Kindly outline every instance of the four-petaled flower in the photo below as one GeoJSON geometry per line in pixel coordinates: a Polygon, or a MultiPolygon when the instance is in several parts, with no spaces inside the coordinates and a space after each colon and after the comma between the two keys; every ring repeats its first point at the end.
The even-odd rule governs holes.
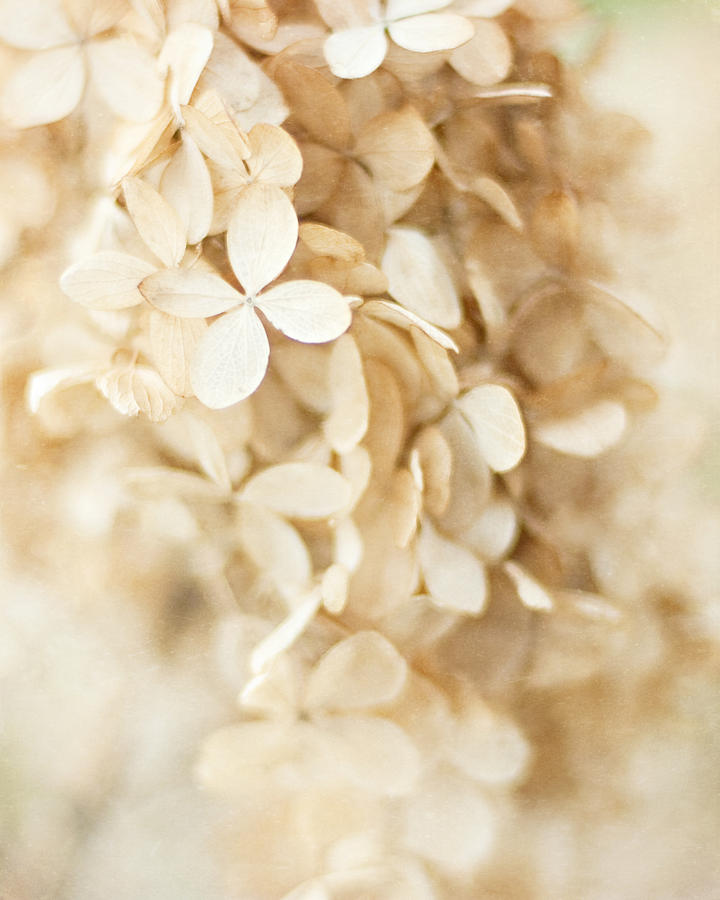
{"type": "Polygon", "coordinates": [[[223,315],[212,323],[200,341],[191,366],[191,384],[198,399],[211,408],[225,408],[249,396],[263,380],[269,360],[269,342],[258,311],[275,327],[292,339],[307,343],[323,343],[339,337],[350,325],[351,313],[348,301],[338,291],[324,283],[308,280],[293,280],[265,289],[284,270],[294,251],[298,235],[298,222],[294,208],[284,192],[275,185],[255,183],[248,186],[240,195],[227,231],[227,249],[231,266],[245,293],[238,291],[218,275],[199,270],[166,269],[149,276],[140,284],[140,290],[151,304],[172,316],[193,318],[223,315]]]}

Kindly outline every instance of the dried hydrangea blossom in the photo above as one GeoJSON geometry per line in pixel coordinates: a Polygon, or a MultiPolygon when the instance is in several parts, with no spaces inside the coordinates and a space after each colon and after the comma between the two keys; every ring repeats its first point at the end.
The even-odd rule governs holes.
{"type": "MultiPolygon", "coordinates": [[[[633,671],[638,680],[662,664],[656,618],[640,585],[623,579],[623,512],[641,501],[628,486],[632,439],[656,398],[642,371],[662,350],[662,339],[613,287],[613,212],[642,135],[628,122],[606,117],[599,126],[565,67],[548,48],[549,20],[572,16],[570,5],[480,0],[375,4],[191,2],[121,4],[79,49],[62,4],[38,24],[39,5],[0,2],[0,33],[9,45],[47,54],[91,54],[95,71],[114,66],[119,52],[138,59],[127,85],[144,94],[131,111],[146,121],[101,123],[91,95],[76,109],[82,140],[56,122],[80,191],[58,182],[57,229],[82,250],[60,281],[74,304],[58,305],[43,323],[48,343],[33,353],[26,398],[44,436],[80,454],[47,517],[68,515],[92,544],[95,584],[154,595],[143,615],[168,640],[186,640],[208,659],[207,633],[217,633],[216,660],[231,694],[207,729],[198,767],[203,782],[235,809],[237,834],[226,861],[230,893],[256,898],[530,896],[545,846],[515,788],[555,810],[551,787],[559,779],[541,735],[558,726],[535,707],[592,698],[593,682],[639,648],[633,671]],[[101,227],[86,240],[74,241],[98,191],[105,194],[101,227]],[[192,615],[169,620],[166,593],[203,597],[192,615]],[[519,866],[515,828],[534,848],[519,866]],[[97,490],[104,513],[92,513],[97,490]]],[[[77,64],[62,98],[46,95],[40,109],[46,123],[70,115],[85,88],[77,64]]],[[[10,68],[41,64],[8,48],[10,68]]],[[[579,738],[565,756],[584,773],[579,738]]],[[[89,3],[94,18],[111,6],[89,3]]]]}

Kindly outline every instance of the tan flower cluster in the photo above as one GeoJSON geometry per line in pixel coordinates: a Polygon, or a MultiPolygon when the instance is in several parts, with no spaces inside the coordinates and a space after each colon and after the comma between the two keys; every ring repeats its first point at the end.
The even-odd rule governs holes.
{"type": "MultiPolygon", "coordinates": [[[[488,869],[511,839],[513,790],[532,768],[533,748],[515,709],[520,682],[536,688],[580,682],[597,672],[614,640],[627,640],[625,597],[599,596],[610,588],[598,530],[587,524],[598,490],[612,497],[618,472],[597,462],[656,401],[641,372],[662,353],[663,339],[612,287],[613,202],[643,134],[629,119],[589,109],[546,39],[553,26],[579,14],[570,2],[523,0],[0,0],[1,121],[14,141],[44,141],[42,125],[67,142],[65,166],[79,173],[82,214],[69,224],[61,286],[67,310],[47,323],[49,340],[27,381],[27,402],[49,440],[117,438],[123,481],[99,528],[108,533],[116,516],[145,524],[156,546],[175,547],[139,565],[147,578],[186,577],[213,599],[217,656],[238,702],[236,721],[209,735],[199,755],[198,777],[238,811],[227,865],[230,894],[245,899],[480,898],[488,869]],[[115,413],[150,421],[133,428],[115,413]]],[[[37,227],[52,214],[45,169],[33,170],[31,154],[12,178],[23,183],[25,218],[2,211],[0,240],[8,258],[26,223],[37,227]]]]}

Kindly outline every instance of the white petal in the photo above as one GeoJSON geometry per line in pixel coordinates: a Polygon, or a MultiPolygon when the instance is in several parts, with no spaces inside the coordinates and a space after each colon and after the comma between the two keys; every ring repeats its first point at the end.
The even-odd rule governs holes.
{"type": "Polygon", "coordinates": [[[98,388],[116,410],[124,415],[137,416],[141,411],[153,422],[164,422],[177,407],[180,401],[154,369],[142,365],[130,367],[117,367],[109,370],[97,379],[96,383],[98,388]]]}
{"type": "Polygon", "coordinates": [[[562,453],[583,458],[592,458],[608,450],[618,442],[624,433],[627,423],[627,416],[624,406],[616,401],[602,400],[574,414],[544,422],[533,428],[533,436],[537,441],[562,453]]]}
{"type": "Polygon", "coordinates": [[[212,324],[201,341],[191,367],[191,382],[197,398],[209,408],[223,408],[233,405],[253,393],[264,378],[269,356],[269,347],[265,331],[256,314],[248,305],[242,304],[239,308],[226,314],[212,324]]]}
{"type": "Polygon", "coordinates": [[[495,825],[493,813],[482,791],[468,779],[449,771],[440,771],[422,785],[407,802],[406,821],[404,841],[409,850],[435,863],[443,870],[468,876],[487,858],[492,848],[495,831],[495,825]]]}
{"type": "Polygon", "coordinates": [[[142,282],[141,289],[143,296],[158,309],[173,316],[188,318],[196,318],[213,316],[227,311],[240,304],[244,298],[230,285],[217,275],[200,270],[187,269],[167,269],[156,272],[142,282]]]}
{"type": "Polygon", "coordinates": [[[263,573],[269,575],[278,586],[292,588],[296,591],[308,584],[312,573],[312,566],[308,550],[298,531],[281,517],[267,509],[250,503],[241,503],[238,518],[240,539],[244,550],[263,573]]]}
{"type": "Polygon", "coordinates": [[[519,564],[511,560],[504,563],[503,568],[513,583],[521,601],[527,608],[538,611],[552,610],[554,603],[552,597],[545,588],[541,585],[519,564]]]}
{"type": "Polygon", "coordinates": [[[190,364],[195,354],[200,340],[207,329],[204,319],[191,318],[181,319],[153,309],[150,315],[148,328],[152,358],[160,374],[171,389],[180,396],[192,396],[192,389],[190,379],[190,364]]]}
{"type": "Polygon", "coordinates": [[[469,550],[443,537],[435,529],[427,518],[423,523],[418,544],[418,551],[420,563],[427,588],[433,599],[439,606],[460,612],[478,614],[484,610],[487,600],[487,579],[484,566],[469,550]]]}
{"type": "Polygon", "coordinates": [[[344,79],[362,78],[374,72],[383,62],[387,49],[387,39],[383,28],[380,24],[361,27],[357,27],[333,33],[326,40],[324,46],[325,59],[334,75],[344,79]]]}
{"type": "Polygon", "coordinates": [[[266,669],[274,659],[291,647],[302,634],[315,616],[320,605],[321,597],[319,590],[315,590],[306,596],[293,610],[286,619],[255,647],[251,656],[250,663],[251,672],[257,674],[266,669]]]}
{"type": "Polygon", "coordinates": [[[335,339],[347,330],[352,320],[352,314],[347,300],[335,289],[323,283],[309,280],[298,280],[283,283],[261,294],[257,300],[257,305],[272,324],[290,338],[307,343],[322,343],[335,339]]]}
{"type": "Polygon", "coordinates": [[[155,267],[146,261],[127,254],[111,251],[102,251],[71,266],[61,275],[60,286],[64,293],[73,300],[91,309],[110,310],[123,309],[143,303],[143,297],[138,288],[139,283],[154,271],[155,267]]]}
{"type": "Polygon", "coordinates": [[[459,348],[453,339],[444,332],[431,324],[420,316],[398,304],[380,299],[376,300],[370,300],[363,304],[362,311],[376,318],[391,323],[411,332],[412,325],[419,329],[444,349],[459,352],[459,348]]]}
{"type": "Polygon", "coordinates": [[[241,493],[241,499],[260,505],[286,516],[307,519],[321,519],[332,515],[347,507],[351,497],[350,483],[341,475],[329,467],[314,463],[292,462],[269,467],[250,479],[241,493]]]}
{"type": "Polygon", "coordinates": [[[320,15],[330,28],[335,31],[346,29],[380,20],[380,7],[379,0],[315,0],[315,5],[320,15]]]}
{"type": "Polygon", "coordinates": [[[178,214],[160,194],[149,184],[136,177],[126,177],[122,183],[127,209],[142,239],[149,249],[169,268],[179,265],[184,255],[186,247],[186,235],[184,226],[178,214]]]}
{"type": "Polygon", "coordinates": [[[173,105],[176,109],[188,103],[199,78],[208,61],[213,48],[213,33],[203,26],[191,23],[185,23],[172,31],[165,41],[158,62],[161,69],[169,69],[171,97],[173,105]]]}
{"type": "Polygon", "coordinates": [[[164,96],[164,84],[158,73],[155,60],[146,49],[119,38],[89,42],[88,55],[94,87],[113,112],[119,117],[136,122],[147,122],[158,113],[164,96]]]}
{"type": "Polygon", "coordinates": [[[453,727],[448,729],[446,736],[448,757],[457,767],[476,781],[493,785],[508,784],[518,780],[524,773],[530,758],[530,748],[523,735],[510,719],[495,713],[481,701],[473,697],[455,711],[453,727]]]}
{"type": "Polygon", "coordinates": [[[188,245],[198,244],[208,233],[213,217],[213,189],[208,169],[203,157],[194,140],[186,133],[181,144],[164,170],[160,185],[161,194],[177,212],[186,229],[188,245]]]}
{"type": "Polygon", "coordinates": [[[450,65],[463,77],[468,81],[479,86],[487,86],[496,84],[506,78],[512,67],[513,56],[512,47],[502,27],[493,21],[481,21],[476,23],[474,36],[468,42],[452,51],[449,58],[450,65]]]}
{"type": "Polygon", "coordinates": [[[525,429],[520,411],[514,398],[507,388],[496,384],[484,384],[470,390],[457,401],[457,405],[472,427],[482,454],[489,466],[496,472],[506,472],[517,466],[524,455],[526,447],[525,429]]]}
{"type": "Polygon", "coordinates": [[[407,50],[415,52],[430,52],[453,49],[473,38],[474,30],[472,23],[464,17],[451,13],[431,14],[417,16],[391,23],[388,28],[390,36],[397,45],[407,50]]]}
{"type": "Polygon", "coordinates": [[[58,390],[90,382],[94,380],[104,367],[93,363],[87,363],[69,367],[43,369],[32,373],[28,379],[25,392],[25,397],[28,409],[32,413],[37,413],[44,398],[58,390]]]}
{"type": "Polygon", "coordinates": [[[13,128],[26,128],[51,123],[64,118],[75,109],[81,98],[85,85],[85,65],[81,49],[77,45],[38,52],[22,62],[3,86],[0,96],[0,119],[13,128]]]}
{"type": "Polygon", "coordinates": [[[454,328],[459,325],[462,317],[460,302],[451,278],[432,242],[423,234],[415,229],[398,227],[390,229],[386,248],[382,261],[382,269],[388,279],[390,293],[394,299],[423,318],[443,328],[454,328]]]}
{"type": "Polygon", "coordinates": [[[247,142],[244,137],[229,121],[225,125],[215,122],[202,111],[192,106],[183,106],[180,111],[184,119],[186,133],[191,135],[204,155],[209,159],[223,167],[236,171],[242,167],[242,161],[248,157],[250,151],[247,142]]]}
{"type": "Polygon", "coordinates": [[[281,189],[273,185],[252,184],[241,192],[228,227],[227,238],[228,255],[234,272],[247,294],[252,297],[281,273],[290,259],[296,246],[298,234],[298,221],[293,205],[281,189]]]}
{"type": "Polygon", "coordinates": [[[323,427],[326,438],[334,450],[339,453],[346,453],[358,444],[367,431],[369,416],[369,399],[363,371],[362,359],[356,343],[351,335],[343,335],[333,346],[330,357],[328,376],[331,394],[331,414],[326,420],[323,427]]]}
{"type": "Polygon", "coordinates": [[[394,21],[400,19],[416,16],[436,11],[444,8],[452,4],[454,0],[387,0],[386,5],[386,17],[388,21],[394,21]]]}
{"type": "Polygon", "coordinates": [[[77,38],[64,12],[61,0],[3,0],[0,4],[0,40],[14,47],[37,50],[47,49],[74,42],[77,38]]]}
{"type": "Polygon", "coordinates": [[[361,716],[354,717],[345,715],[326,719],[323,723],[323,729],[334,751],[335,762],[348,780],[362,789],[384,796],[401,796],[410,793],[416,785],[420,772],[420,756],[414,744],[402,729],[386,719],[361,716]]]}
{"type": "Polygon", "coordinates": [[[297,144],[286,131],[274,125],[262,123],[254,126],[247,136],[252,151],[247,163],[252,179],[267,184],[272,184],[282,187],[290,187],[298,181],[302,173],[303,159],[297,144]]]}
{"type": "Polygon", "coordinates": [[[321,657],[308,678],[304,706],[308,710],[351,710],[364,709],[389,703],[400,694],[407,676],[407,664],[392,644],[377,631],[360,631],[335,645],[321,657]]]}

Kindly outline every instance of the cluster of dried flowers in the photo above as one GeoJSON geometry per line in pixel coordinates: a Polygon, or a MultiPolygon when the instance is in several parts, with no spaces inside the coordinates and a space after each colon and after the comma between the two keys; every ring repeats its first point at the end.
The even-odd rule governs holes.
{"type": "Polygon", "coordinates": [[[611,211],[643,133],[629,119],[588,108],[547,41],[555,26],[577,14],[567,0],[0,0],[3,150],[14,161],[0,172],[24,200],[1,211],[0,255],[10,259],[25,227],[61,216],[64,307],[48,316],[25,396],[45,440],[81,449],[72,475],[75,520],[105,536],[125,520],[114,542],[131,550],[126,582],[193,584],[209,600],[220,666],[238,698],[237,720],[207,737],[197,767],[203,784],[236,803],[235,839],[227,858],[231,897],[295,899],[476,897],[498,885],[499,896],[523,896],[512,885],[513,790],[530,772],[533,752],[519,709],[525,692],[581,683],[599,670],[619,643],[636,641],[631,592],[622,593],[593,515],[610,504],[623,473],[599,459],[656,400],[639,372],[662,352],[662,339],[610,287],[615,234],[611,211]],[[123,470],[116,494],[97,501],[89,459],[123,470]],[[49,168],[49,141],[62,150],[49,168]]]}

